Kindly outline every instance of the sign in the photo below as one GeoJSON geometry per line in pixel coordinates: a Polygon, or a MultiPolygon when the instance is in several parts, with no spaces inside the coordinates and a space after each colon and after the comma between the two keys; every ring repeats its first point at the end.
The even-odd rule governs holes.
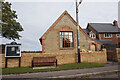
{"type": "Polygon", "coordinates": [[[21,57],[21,45],[16,45],[18,44],[14,45],[11,44],[12,45],[10,45],[10,44],[5,46],[5,57],[21,57]]]}
{"type": "Polygon", "coordinates": [[[77,26],[77,30],[79,30],[79,26],[77,26]]]}

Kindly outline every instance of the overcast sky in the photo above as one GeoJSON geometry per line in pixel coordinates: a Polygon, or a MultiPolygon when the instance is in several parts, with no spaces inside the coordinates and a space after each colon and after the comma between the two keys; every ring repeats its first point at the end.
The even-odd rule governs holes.
{"type": "MultiPolygon", "coordinates": [[[[12,3],[12,9],[16,11],[17,11],[18,19],[17,21],[19,21],[24,29],[24,31],[20,33],[22,36],[21,40],[17,41],[18,42],[22,44],[22,50],[25,51],[35,51],[42,50],[42,46],[40,44],[39,39],[46,31],[57,19],[66,9],[75,20],[75,0],[73,0],[66,2],[62,2],[66,0],[64,0],[60,2],[56,2],[53,0],[52,1],[54,2],[49,2],[46,0],[45,1],[47,2],[45,2],[42,0],[37,0],[34,2],[35,0],[20,0],[5,0],[12,3]]],[[[90,0],[93,2],[91,2],[87,0],[83,0],[82,4],[79,7],[79,23],[82,28],[86,28],[88,23],[97,23],[95,22],[112,23],[114,19],[115,20],[118,20],[118,1],[120,0],[114,0],[114,3],[113,0],[96,0],[99,2],[95,2],[95,0],[90,0]]],[[[12,41],[10,40],[4,39],[3,38],[2,43],[9,43],[12,41]]]]}

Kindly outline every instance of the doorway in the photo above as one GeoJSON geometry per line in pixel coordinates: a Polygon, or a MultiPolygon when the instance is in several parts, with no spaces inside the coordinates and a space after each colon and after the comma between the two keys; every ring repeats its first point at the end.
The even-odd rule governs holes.
{"type": "Polygon", "coordinates": [[[93,42],[90,46],[90,50],[92,51],[96,51],[96,46],[93,42]]]}

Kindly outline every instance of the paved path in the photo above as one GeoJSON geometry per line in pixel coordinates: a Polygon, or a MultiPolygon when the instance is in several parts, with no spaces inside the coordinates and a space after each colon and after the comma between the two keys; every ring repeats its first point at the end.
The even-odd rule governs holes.
{"type": "Polygon", "coordinates": [[[69,70],[58,71],[46,72],[31,73],[20,74],[16,74],[4,75],[1,77],[6,78],[59,78],[70,77],[71,76],[85,74],[96,73],[109,71],[113,71],[118,70],[118,65],[114,65],[112,66],[113,65],[109,66],[96,68],[83,69],[69,70]]]}

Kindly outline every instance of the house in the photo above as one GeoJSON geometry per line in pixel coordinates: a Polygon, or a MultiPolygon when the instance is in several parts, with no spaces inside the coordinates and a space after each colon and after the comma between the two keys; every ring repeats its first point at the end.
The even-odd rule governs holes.
{"type": "MultiPolygon", "coordinates": [[[[52,26],[50,26],[50,27],[44,34],[40,39],[40,41],[42,45],[42,52],[45,53],[77,53],[77,24],[76,22],[70,15],[67,11],[64,11],[60,17],[54,22],[52,26]]],[[[79,27],[79,38],[80,46],[80,50],[85,52],[90,51],[97,51],[101,50],[101,43],[96,40],[93,39],[87,35],[81,27],[79,27]]]]}
{"type": "Polygon", "coordinates": [[[103,48],[104,47],[108,50],[110,50],[115,49],[115,48],[120,46],[120,27],[119,29],[118,24],[116,20],[114,20],[113,24],[111,23],[88,23],[87,28],[83,30],[89,35],[89,36],[95,40],[96,40],[102,43],[103,44],[103,48]]]}
{"type": "Polygon", "coordinates": [[[88,37],[90,37],[95,40],[99,41],[102,45],[102,47],[106,48],[107,50],[107,59],[110,60],[116,61],[113,59],[116,59],[117,61],[118,56],[117,58],[118,55],[116,53],[117,48],[120,48],[120,27],[119,29],[118,24],[116,20],[114,20],[113,23],[88,23],[87,28],[83,30],[90,36],[88,37]]]}

